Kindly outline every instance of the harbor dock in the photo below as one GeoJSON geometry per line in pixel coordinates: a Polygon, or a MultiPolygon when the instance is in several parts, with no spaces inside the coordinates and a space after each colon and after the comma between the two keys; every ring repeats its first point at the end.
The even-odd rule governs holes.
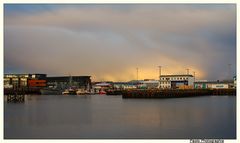
{"type": "Polygon", "coordinates": [[[10,103],[23,103],[25,100],[25,95],[23,94],[12,94],[10,95],[5,95],[7,96],[6,99],[7,97],[7,102],[10,103]]]}
{"type": "Polygon", "coordinates": [[[135,89],[137,90],[129,90],[115,91],[111,91],[107,92],[107,95],[122,95],[122,98],[172,98],[187,97],[206,96],[222,96],[220,95],[236,96],[236,89],[190,89],[184,90],[174,89],[160,90],[156,89],[152,90],[139,90],[135,89]]]}

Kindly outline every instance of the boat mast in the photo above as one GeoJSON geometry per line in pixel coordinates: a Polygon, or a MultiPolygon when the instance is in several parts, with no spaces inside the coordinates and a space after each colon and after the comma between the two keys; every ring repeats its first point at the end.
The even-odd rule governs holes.
{"type": "Polygon", "coordinates": [[[73,86],[72,85],[72,77],[70,73],[69,75],[69,87],[73,86]]]}

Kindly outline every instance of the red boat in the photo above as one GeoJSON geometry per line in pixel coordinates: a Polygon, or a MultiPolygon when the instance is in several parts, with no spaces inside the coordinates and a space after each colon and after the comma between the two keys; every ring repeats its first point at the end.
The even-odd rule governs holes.
{"type": "Polygon", "coordinates": [[[100,95],[105,94],[107,93],[105,91],[101,89],[99,92],[99,94],[102,94],[100,95]]]}

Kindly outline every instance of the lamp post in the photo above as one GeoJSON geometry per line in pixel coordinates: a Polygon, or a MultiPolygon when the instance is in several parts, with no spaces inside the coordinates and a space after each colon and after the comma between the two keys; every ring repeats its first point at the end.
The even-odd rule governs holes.
{"type": "Polygon", "coordinates": [[[195,78],[196,80],[195,75],[195,71],[193,72],[194,76],[194,81],[195,83],[195,78]]]}
{"type": "Polygon", "coordinates": [[[228,76],[230,77],[228,77],[230,81],[231,79],[231,64],[228,64],[228,69],[229,67],[228,71],[229,69],[228,74],[228,76]]]}
{"type": "Polygon", "coordinates": [[[138,80],[138,68],[136,68],[137,74],[137,82],[138,80]]]}
{"type": "Polygon", "coordinates": [[[187,75],[189,75],[189,69],[187,67],[186,71],[187,69],[187,75]]]}
{"type": "Polygon", "coordinates": [[[159,79],[160,89],[161,87],[161,66],[158,66],[159,70],[159,79]]]}
{"type": "Polygon", "coordinates": [[[159,81],[161,77],[161,66],[157,66],[159,67],[159,81]]]}

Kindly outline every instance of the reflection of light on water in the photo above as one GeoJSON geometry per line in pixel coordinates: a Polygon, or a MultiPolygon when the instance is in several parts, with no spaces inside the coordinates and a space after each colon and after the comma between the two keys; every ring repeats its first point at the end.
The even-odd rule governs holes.
{"type": "MultiPolygon", "coordinates": [[[[216,112],[215,106],[219,106],[220,105],[216,105],[216,101],[214,99],[213,102],[207,98],[208,102],[205,101],[206,98],[184,98],[180,99],[174,99],[158,100],[161,102],[155,101],[143,101],[146,103],[139,103],[139,105],[133,105],[133,107],[129,108],[125,111],[125,115],[123,116],[123,120],[128,124],[132,124],[140,126],[153,127],[159,127],[169,129],[169,128],[173,128],[177,129],[177,128],[193,126],[198,127],[204,126],[209,120],[209,117],[216,116],[218,116],[214,114],[218,114],[220,113],[216,112]],[[148,102],[152,102],[151,104],[147,104],[148,102]],[[146,106],[141,106],[141,104],[145,105],[146,106]]],[[[132,100],[129,100],[125,101],[130,103],[131,102],[135,102],[132,100]]]]}
{"type": "Polygon", "coordinates": [[[145,110],[146,111],[141,111],[141,113],[135,113],[134,115],[134,111],[129,110],[126,114],[126,115],[122,117],[122,121],[123,120],[128,124],[135,124],[141,126],[159,126],[161,124],[161,120],[160,115],[155,113],[156,112],[149,112],[145,110]]]}
{"type": "Polygon", "coordinates": [[[5,104],[4,123],[9,135],[17,135],[21,134],[27,137],[31,137],[31,135],[49,137],[55,135],[58,137],[98,137],[141,137],[145,138],[149,137],[162,138],[166,137],[170,138],[179,137],[186,137],[184,138],[195,137],[233,137],[235,132],[234,128],[235,124],[234,120],[235,114],[233,102],[235,102],[235,98],[228,98],[216,97],[218,98],[204,97],[198,98],[160,99],[153,100],[145,99],[137,100],[139,99],[127,100],[123,99],[119,96],[101,96],[98,95],[94,96],[28,96],[25,104],[5,104]],[[220,126],[226,127],[223,130],[220,126]]]}

